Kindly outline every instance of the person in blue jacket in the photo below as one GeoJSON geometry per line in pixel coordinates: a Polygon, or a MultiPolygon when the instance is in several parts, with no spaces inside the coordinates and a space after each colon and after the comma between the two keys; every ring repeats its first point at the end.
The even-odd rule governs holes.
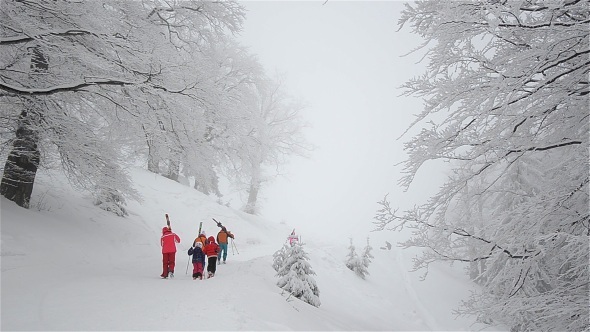
{"type": "Polygon", "coordinates": [[[202,280],[203,278],[203,271],[205,263],[205,255],[202,249],[202,243],[197,241],[194,247],[189,248],[188,253],[189,256],[192,255],[193,271],[193,280],[199,279],[202,280]]]}

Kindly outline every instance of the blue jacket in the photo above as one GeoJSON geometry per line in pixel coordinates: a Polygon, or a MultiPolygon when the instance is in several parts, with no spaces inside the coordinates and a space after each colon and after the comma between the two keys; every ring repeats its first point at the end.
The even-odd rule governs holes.
{"type": "Polygon", "coordinates": [[[201,262],[203,265],[204,267],[205,263],[205,255],[200,247],[191,247],[190,249],[189,247],[188,254],[189,256],[192,255],[192,262],[194,263],[201,262]]]}

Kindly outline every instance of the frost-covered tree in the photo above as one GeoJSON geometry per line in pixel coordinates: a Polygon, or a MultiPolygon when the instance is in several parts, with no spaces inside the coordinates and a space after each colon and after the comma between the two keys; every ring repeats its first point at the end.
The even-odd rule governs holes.
{"type": "MultiPolygon", "coordinates": [[[[169,174],[175,173],[182,156],[183,134],[192,135],[179,123],[195,103],[203,101],[199,78],[192,74],[196,56],[204,58],[199,51],[216,42],[227,32],[237,32],[243,19],[243,9],[234,2],[182,1],[86,1],[5,0],[0,3],[0,115],[2,156],[7,156],[0,189],[2,195],[27,208],[37,167],[47,167],[58,160],[74,183],[100,196],[94,198],[102,205],[105,199],[115,199],[119,205],[121,196],[133,197],[134,192],[124,171],[125,148],[141,141],[167,143],[158,149],[154,159],[169,160],[169,174]],[[95,186],[106,180],[109,184],[96,191],[95,186]],[[163,128],[167,131],[157,136],[151,136],[163,128]],[[136,123],[143,130],[136,130],[136,123]]],[[[156,168],[152,159],[150,167],[156,168]]]]}
{"type": "Polygon", "coordinates": [[[261,70],[260,66],[250,54],[229,36],[220,35],[207,43],[186,42],[182,49],[168,54],[168,61],[176,65],[175,69],[170,69],[159,75],[166,75],[183,92],[172,97],[158,93],[144,96],[142,103],[136,102],[138,110],[150,110],[145,116],[137,117],[128,116],[128,120],[123,123],[129,133],[129,122],[135,124],[133,134],[138,145],[132,149],[141,153],[147,141],[148,169],[176,181],[181,176],[194,179],[194,188],[206,194],[213,193],[221,197],[218,186],[218,173],[229,155],[236,153],[235,134],[234,128],[243,128],[247,114],[242,104],[244,99],[243,92],[254,81],[261,70]]]}
{"type": "Polygon", "coordinates": [[[249,151],[245,151],[244,139],[252,129],[250,124],[253,120],[246,105],[251,105],[254,98],[256,82],[264,81],[264,71],[258,60],[243,47],[232,40],[226,40],[223,44],[219,44],[212,48],[210,58],[215,59],[216,75],[212,85],[213,89],[210,94],[215,97],[215,106],[206,111],[203,123],[204,134],[198,147],[200,153],[196,154],[199,158],[190,161],[191,175],[195,177],[195,188],[205,193],[214,193],[220,197],[218,185],[218,174],[226,177],[239,188],[240,179],[247,176],[245,169],[240,167],[249,155],[249,151]]]}
{"type": "Polygon", "coordinates": [[[240,168],[242,175],[242,180],[247,187],[248,198],[243,210],[250,214],[257,214],[259,206],[259,194],[263,184],[272,179],[269,168],[278,171],[286,162],[288,157],[293,155],[304,156],[312,147],[306,142],[302,131],[305,125],[300,113],[304,106],[302,102],[289,95],[285,89],[284,84],[280,78],[273,79],[265,77],[264,80],[257,82],[253,98],[248,106],[249,120],[248,132],[242,138],[242,150],[246,154],[241,156],[240,168]]]}
{"type": "Polygon", "coordinates": [[[286,247],[286,257],[281,267],[276,274],[279,278],[277,284],[278,286],[295,297],[313,306],[318,307],[322,304],[319,299],[319,289],[314,278],[312,277],[315,273],[308,261],[309,257],[303,248],[304,244],[298,243],[290,247],[286,247]]]}
{"type": "Polygon", "coordinates": [[[421,167],[430,160],[448,160],[453,170],[445,185],[424,204],[403,213],[397,213],[385,197],[374,222],[378,229],[413,228],[414,236],[401,245],[425,248],[424,254],[415,259],[416,268],[426,267],[435,260],[471,262],[471,276],[483,286],[460,309],[460,313],[474,313],[482,323],[502,322],[515,331],[580,331],[589,329],[589,237],[590,233],[588,148],[589,128],[589,37],[590,7],[588,1],[532,1],[420,1],[407,5],[400,21],[401,27],[408,25],[426,41],[420,49],[425,50],[429,72],[408,82],[404,86],[408,94],[424,97],[426,107],[413,125],[428,124],[404,146],[409,154],[401,184],[408,188],[421,167]]]}
{"type": "Polygon", "coordinates": [[[287,257],[287,256],[289,249],[289,245],[285,244],[282,247],[273,254],[273,262],[272,266],[274,270],[278,272],[283,265],[287,257]]]}
{"type": "Polygon", "coordinates": [[[352,238],[350,238],[350,244],[348,248],[349,250],[347,255],[345,264],[349,269],[354,270],[354,265],[355,267],[357,260],[358,262],[358,255],[356,252],[356,247],[354,246],[352,238]]]}
{"type": "Polygon", "coordinates": [[[346,258],[345,264],[351,271],[355,272],[355,274],[365,280],[365,276],[369,274],[367,268],[370,261],[365,259],[366,250],[363,254],[363,256],[359,256],[356,251],[352,238],[350,238],[349,252],[346,258]]]}
{"type": "Polygon", "coordinates": [[[374,257],[371,252],[373,249],[369,242],[369,238],[367,236],[367,243],[363,250],[362,259],[363,266],[368,269],[368,268],[374,257]]]}

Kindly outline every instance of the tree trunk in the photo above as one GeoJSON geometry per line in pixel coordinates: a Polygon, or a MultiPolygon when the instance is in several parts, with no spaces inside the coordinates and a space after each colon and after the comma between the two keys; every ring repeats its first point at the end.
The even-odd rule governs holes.
{"type": "Polygon", "coordinates": [[[154,147],[150,145],[149,149],[148,162],[148,171],[158,174],[160,173],[159,166],[159,158],[157,158],[154,154],[154,147]]]}
{"type": "MultiPolygon", "coordinates": [[[[475,222],[472,217],[472,213],[471,209],[472,199],[469,195],[469,185],[464,186],[464,212],[463,212],[468,229],[471,234],[475,234],[475,222]]],[[[471,280],[476,280],[479,275],[478,261],[471,261],[469,269],[469,275],[471,280]]],[[[475,240],[471,240],[468,249],[471,260],[477,256],[477,252],[476,248],[477,244],[475,240]]]]}
{"type": "MultiPolygon", "coordinates": [[[[25,98],[24,110],[20,114],[19,121],[12,149],[7,158],[4,169],[2,180],[0,184],[0,194],[10,200],[25,208],[29,208],[30,200],[32,193],[35,179],[40,160],[40,152],[38,148],[39,139],[38,130],[42,113],[37,107],[36,100],[25,98]]],[[[41,81],[43,76],[48,73],[49,66],[47,58],[42,51],[39,45],[27,48],[31,57],[30,68],[30,77],[32,80],[41,81]]]]}
{"type": "Polygon", "coordinates": [[[260,186],[260,182],[253,179],[250,186],[248,198],[248,201],[244,209],[244,212],[255,215],[256,213],[256,209],[257,197],[259,192],[260,186]]]}
{"type": "MultiPolygon", "coordinates": [[[[478,219],[477,225],[480,230],[483,229],[482,221],[484,220],[483,209],[483,199],[480,197],[477,202],[478,219]]],[[[484,274],[486,270],[486,261],[482,259],[479,263],[479,272],[480,276],[477,281],[481,284],[485,284],[487,282],[487,278],[484,275],[484,274]]]]}
{"type": "Polygon", "coordinates": [[[28,208],[33,189],[34,182],[40,159],[40,153],[38,147],[38,135],[34,127],[34,114],[33,116],[25,110],[20,114],[21,121],[17,130],[12,149],[6,161],[3,175],[0,187],[0,194],[24,208],[28,208]]]}
{"type": "Polygon", "coordinates": [[[158,149],[155,142],[154,135],[147,131],[144,125],[142,125],[143,130],[146,138],[146,143],[148,147],[148,162],[147,166],[149,171],[156,174],[160,174],[160,170],[159,166],[160,158],[159,154],[158,149]]]}
{"type": "Polygon", "coordinates": [[[158,155],[157,148],[154,143],[153,139],[149,138],[147,134],[146,134],[148,149],[148,171],[158,174],[160,173],[159,164],[160,159],[158,155]]]}
{"type": "Polygon", "coordinates": [[[177,161],[173,159],[169,159],[169,163],[168,172],[166,176],[168,178],[177,182],[178,182],[180,165],[180,162],[177,161]]]}

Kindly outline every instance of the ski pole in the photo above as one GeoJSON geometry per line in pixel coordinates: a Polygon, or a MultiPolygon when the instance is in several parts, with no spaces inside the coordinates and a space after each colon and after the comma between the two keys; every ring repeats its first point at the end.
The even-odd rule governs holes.
{"type": "Polygon", "coordinates": [[[190,255],[187,261],[187,265],[185,275],[189,274],[188,273],[188,269],[191,256],[190,258],[190,255]]]}
{"type": "Polygon", "coordinates": [[[232,245],[232,250],[233,250],[234,246],[236,251],[239,255],[239,252],[236,245],[235,244],[233,240],[233,237],[231,241],[232,245]]]}

